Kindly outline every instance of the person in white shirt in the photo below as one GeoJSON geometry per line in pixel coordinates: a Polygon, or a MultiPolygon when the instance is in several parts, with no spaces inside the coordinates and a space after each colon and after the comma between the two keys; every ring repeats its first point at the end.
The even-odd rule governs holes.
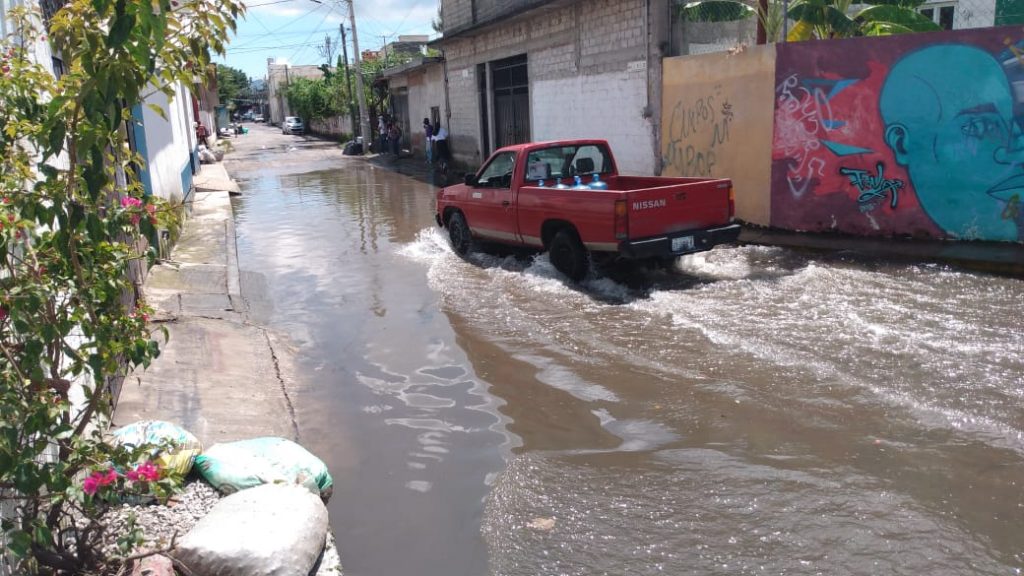
{"type": "Polygon", "coordinates": [[[446,165],[449,159],[449,151],[447,139],[448,137],[448,133],[441,123],[439,122],[435,129],[435,133],[432,139],[435,141],[435,152],[438,159],[445,165],[446,165]]]}

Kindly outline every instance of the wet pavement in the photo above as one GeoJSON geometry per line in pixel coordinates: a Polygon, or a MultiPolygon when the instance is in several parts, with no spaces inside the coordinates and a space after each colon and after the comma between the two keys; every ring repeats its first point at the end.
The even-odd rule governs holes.
{"type": "Polygon", "coordinates": [[[722,248],[681,259],[671,271],[624,270],[571,287],[542,256],[474,254],[468,262],[455,257],[432,221],[434,187],[361,160],[343,158],[337,145],[257,129],[236,141],[226,166],[244,193],[234,200],[242,291],[255,319],[286,335],[298,359],[293,397],[301,442],[327,461],[337,486],[329,511],[346,571],[349,575],[624,574],[1020,574],[1024,554],[1024,281],[923,264],[887,263],[845,255],[823,256],[764,246],[722,248]]]}

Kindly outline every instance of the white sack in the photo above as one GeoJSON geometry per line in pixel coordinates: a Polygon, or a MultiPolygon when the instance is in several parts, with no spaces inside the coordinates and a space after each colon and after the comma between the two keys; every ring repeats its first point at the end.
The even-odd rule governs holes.
{"type": "Polygon", "coordinates": [[[178,544],[174,555],[197,576],[308,576],[325,546],[328,524],[328,513],[320,498],[301,486],[266,484],[232,494],[220,500],[213,508],[178,544]]]}

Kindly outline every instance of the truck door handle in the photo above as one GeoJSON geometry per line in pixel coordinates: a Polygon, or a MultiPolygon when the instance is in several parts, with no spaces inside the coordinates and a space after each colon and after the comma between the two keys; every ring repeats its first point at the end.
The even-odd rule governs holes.
{"type": "Polygon", "coordinates": [[[509,206],[510,205],[510,201],[506,200],[504,201],[502,201],[502,206],[505,207],[509,206]]]}

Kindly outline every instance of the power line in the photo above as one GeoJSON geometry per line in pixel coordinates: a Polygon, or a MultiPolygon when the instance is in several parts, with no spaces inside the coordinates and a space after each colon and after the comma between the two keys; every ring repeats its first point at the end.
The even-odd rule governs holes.
{"type": "MultiPolygon", "coordinates": [[[[268,29],[257,17],[256,20],[267,32],[268,34],[272,36],[302,19],[321,9],[323,5],[318,3],[318,4],[305,13],[294,18],[281,26],[276,28],[273,30],[268,29]]],[[[245,42],[235,48],[245,47],[253,41],[245,42]]]]}
{"type": "Polygon", "coordinates": [[[258,7],[295,1],[296,0],[277,0],[275,1],[268,2],[257,4],[247,4],[245,8],[254,8],[258,7]]]}
{"type": "MultiPolygon", "coordinates": [[[[334,5],[328,5],[328,11],[323,17],[320,22],[314,30],[314,31],[309,34],[304,42],[304,43],[308,43],[312,36],[317,33],[326,21],[329,16],[334,12],[334,5]]],[[[299,52],[304,50],[306,48],[301,48],[296,50],[289,59],[289,61],[294,61],[296,56],[299,52]]]]}

